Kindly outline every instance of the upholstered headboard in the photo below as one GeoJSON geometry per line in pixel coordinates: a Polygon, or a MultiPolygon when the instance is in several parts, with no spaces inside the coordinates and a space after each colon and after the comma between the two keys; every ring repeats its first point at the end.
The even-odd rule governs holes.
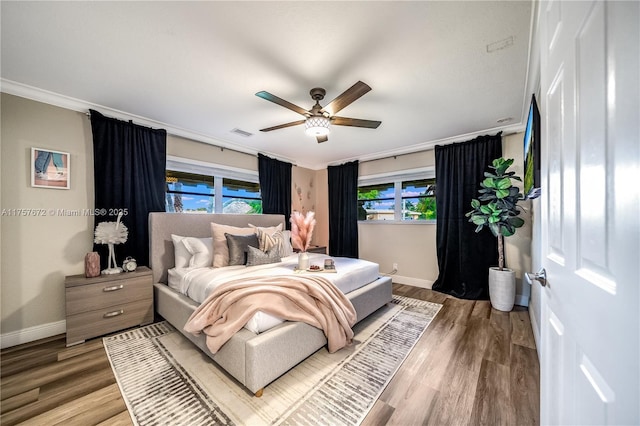
{"type": "Polygon", "coordinates": [[[262,227],[270,226],[285,225],[285,219],[283,215],[267,214],[256,214],[252,215],[238,214],[194,214],[172,213],[149,213],[149,234],[150,266],[152,270],[154,283],[167,283],[167,270],[174,267],[174,249],[171,234],[183,236],[204,237],[211,237],[211,222],[239,227],[246,227],[250,224],[262,227]]]}

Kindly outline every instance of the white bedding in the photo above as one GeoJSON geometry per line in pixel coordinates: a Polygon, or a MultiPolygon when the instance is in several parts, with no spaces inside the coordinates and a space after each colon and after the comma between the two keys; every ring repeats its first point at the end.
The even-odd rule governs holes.
{"type": "MultiPolygon", "coordinates": [[[[244,277],[255,276],[292,275],[300,272],[294,272],[299,256],[295,254],[284,258],[278,263],[247,267],[243,265],[230,266],[219,268],[173,268],[168,271],[168,283],[171,288],[187,296],[198,303],[202,303],[215,288],[226,282],[244,277]]],[[[337,273],[322,273],[322,276],[328,279],[339,289],[346,294],[378,279],[379,275],[379,264],[359,259],[345,258],[333,258],[337,273]]],[[[283,320],[259,311],[244,327],[255,333],[260,333],[284,321],[283,320]]],[[[325,258],[332,258],[324,254],[309,253],[310,265],[318,265],[322,267],[325,258]]],[[[319,272],[304,272],[311,274],[316,274],[319,272]]]]}

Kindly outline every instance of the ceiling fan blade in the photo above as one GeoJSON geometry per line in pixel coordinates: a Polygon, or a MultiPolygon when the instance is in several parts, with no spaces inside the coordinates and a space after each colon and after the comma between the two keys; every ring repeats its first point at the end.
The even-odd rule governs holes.
{"type": "Polygon", "coordinates": [[[369,128],[376,129],[381,123],[381,121],[368,120],[349,118],[345,117],[333,116],[330,120],[333,125],[349,126],[369,128]]]}
{"type": "Polygon", "coordinates": [[[371,87],[361,81],[359,81],[328,104],[322,109],[322,112],[326,112],[330,115],[335,114],[371,90],[371,87]]]}
{"type": "Polygon", "coordinates": [[[305,116],[309,116],[310,112],[298,106],[280,98],[268,92],[264,91],[256,92],[256,96],[260,97],[264,99],[277,104],[305,116]]]}
{"type": "Polygon", "coordinates": [[[320,143],[328,141],[328,136],[326,135],[318,135],[320,136],[316,136],[317,142],[320,143]]]}
{"type": "Polygon", "coordinates": [[[271,127],[262,129],[260,129],[260,131],[265,132],[280,129],[297,125],[304,124],[306,120],[299,120],[292,122],[283,124],[271,127]]]}

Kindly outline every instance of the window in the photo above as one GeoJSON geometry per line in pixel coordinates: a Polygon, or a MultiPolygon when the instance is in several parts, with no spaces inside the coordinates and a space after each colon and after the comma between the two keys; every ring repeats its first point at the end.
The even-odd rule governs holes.
{"type": "Polygon", "coordinates": [[[191,173],[167,170],[166,175],[166,207],[165,211],[170,212],[203,213],[214,213],[214,178],[211,176],[207,176],[191,173]]]}
{"type": "Polygon", "coordinates": [[[401,195],[402,203],[402,220],[436,220],[435,190],[435,179],[426,179],[407,181],[402,181],[402,191],[401,195]]]}
{"type": "Polygon", "coordinates": [[[247,214],[262,213],[262,204],[259,184],[232,179],[223,178],[223,213],[247,214]]]}
{"type": "Polygon", "coordinates": [[[358,189],[358,198],[359,220],[376,221],[427,221],[436,219],[435,188],[435,178],[423,176],[433,175],[433,171],[428,172],[416,173],[387,177],[365,178],[360,179],[361,184],[358,189]]]}
{"type": "Polygon", "coordinates": [[[395,191],[393,183],[362,186],[358,187],[358,220],[394,220],[395,210],[395,191]]]}
{"type": "Polygon", "coordinates": [[[166,183],[166,212],[257,214],[262,213],[262,205],[261,196],[257,173],[199,162],[194,160],[180,159],[173,157],[167,160],[166,183]]]}

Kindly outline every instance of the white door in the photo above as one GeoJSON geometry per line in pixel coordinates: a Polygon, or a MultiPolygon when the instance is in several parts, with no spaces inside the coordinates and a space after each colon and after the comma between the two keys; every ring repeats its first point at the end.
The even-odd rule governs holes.
{"type": "Polygon", "coordinates": [[[640,318],[639,173],[640,117],[639,98],[640,2],[550,1],[539,4],[539,36],[541,52],[542,179],[541,222],[541,262],[547,273],[548,285],[541,290],[541,424],[640,424],[640,318]]]}

